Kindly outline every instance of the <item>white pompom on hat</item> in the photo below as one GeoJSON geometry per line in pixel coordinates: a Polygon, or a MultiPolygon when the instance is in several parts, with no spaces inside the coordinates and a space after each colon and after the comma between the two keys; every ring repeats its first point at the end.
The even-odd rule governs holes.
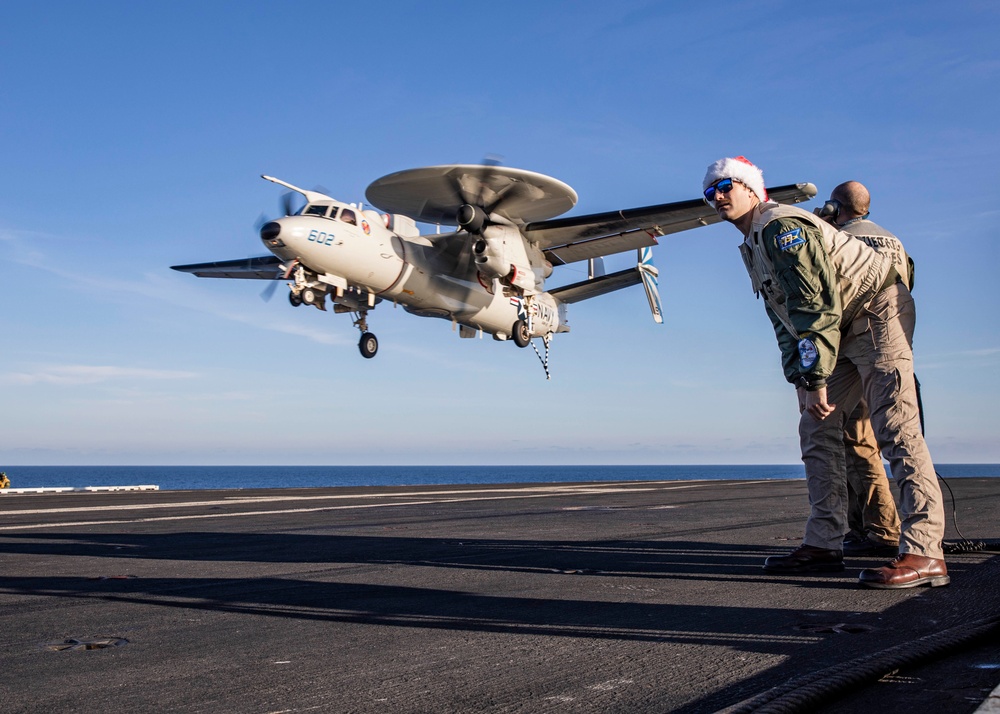
{"type": "Polygon", "coordinates": [[[761,202],[767,202],[768,198],[761,169],[756,166],[743,156],[729,157],[718,160],[709,166],[703,182],[703,191],[720,179],[729,178],[736,180],[742,183],[755,193],[761,202]]]}

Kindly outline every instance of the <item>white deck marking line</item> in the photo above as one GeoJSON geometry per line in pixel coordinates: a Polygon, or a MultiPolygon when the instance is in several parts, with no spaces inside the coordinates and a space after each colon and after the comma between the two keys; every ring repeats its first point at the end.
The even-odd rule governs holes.
{"type": "MultiPolygon", "coordinates": [[[[320,496],[276,496],[238,497],[226,496],[218,500],[106,505],[6,511],[8,515],[34,515],[64,513],[127,510],[141,510],[175,508],[187,508],[223,505],[258,504],[295,501],[336,500],[375,498],[426,497],[444,495],[496,493],[514,493],[528,495],[538,493],[555,495],[574,494],[606,494],[657,490],[655,482],[641,487],[623,488],[619,486],[599,488],[588,486],[566,486],[538,487],[519,489],[488,489],[411,492],[387,494],[375,493],[326,495],[320,496]]],[[[699,487],[706,484],[662,487],[658,490],[674,490],[699,487]]]]}
{"type": "MultiPolygon", "coordinates": [[[[525,498],[549,498],[555,496],[566,495],[566,491],[557,491],[553,489],[551,492],[526,494],[522,492],[515,495],[440,499],[383,503],[356,504],[335,506],[331,505],[306,508],[254,511],[243,511],[231,513],[222,513],[200,514],[92,521],[82,521],[59,523],[42,523],[0,526],[0,531],[25,530],[45,528],[58,528],[101,525],[108,525],[221,518],[309,513],[325,511],[362,509],[486,501],[513,500],[525,498]]],[[[641,489],[603,489],[600,493],[609,493],[638,490],[642,491],[657,490],[645,488],[641,489]]],[[[215,505],[221,501],[207,501],[200,505],[215,505]]],[[[94,508],[81,510],[95,511],[104,509],[94,508]]],[[[122,507],[116,506],[107,510],[118,510],[122,507]]],[[[54,511],[42,511],[39,513],[50,513],[54,511]]],[[[662,490],[676,490],[672,487],[662,490]]]]}

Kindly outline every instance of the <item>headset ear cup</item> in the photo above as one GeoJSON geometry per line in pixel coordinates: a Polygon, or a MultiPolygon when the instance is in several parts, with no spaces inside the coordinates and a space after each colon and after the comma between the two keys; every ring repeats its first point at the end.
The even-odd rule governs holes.
{"type": "Polygon", "coordinates": [[[840,207],[839,203],[837,201],[827,200],[817,214],[821,218],[825,219],[832,218],[836,218],[839,213],[840,207]]]}

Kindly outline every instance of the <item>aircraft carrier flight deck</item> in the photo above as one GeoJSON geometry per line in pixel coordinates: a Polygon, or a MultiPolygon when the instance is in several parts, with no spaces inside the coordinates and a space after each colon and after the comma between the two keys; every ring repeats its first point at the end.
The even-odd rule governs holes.
{"type": "MultiPolygon", "coordinates": [[[[764,574],[762,561],[799,545],[808,506],[804,480],[618,482],[306,489],[0,494],[0,708],[5,712],[93,711],[222,712],[736,712],[765,711],[950,713],[1000,710],[1000,479],[950,478],[960,532],[979,548],[948,555],[950,586],[887,591],[859,587],[857,573],[886,559],[848,558],[845,573],[787,577],[764,574]]],[[[960,541],[947,489],[948,543],[960,541]]]]}

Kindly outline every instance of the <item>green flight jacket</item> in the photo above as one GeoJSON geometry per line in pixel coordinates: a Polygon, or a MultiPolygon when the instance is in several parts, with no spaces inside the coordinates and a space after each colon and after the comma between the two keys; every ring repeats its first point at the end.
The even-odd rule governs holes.
{"type": "Polygon", "coordinates": [[[842,332],[881,287],[891,268],[891,261],[851,235],[837,230],[800,208],[769,203],[756,207],[752,228],[740,248],[755,292],[764,297],[767,313],[772,322],[781,352],[783,372],[789,382],[812,389],[821,388],[835,367],[842,332]]]}
{"type": "Polygon", "coordinates": [[[835,273],[823,245],[822,236],[816,228],[795,218],[772,220],[761,233],[775,269],[775,276],[785,293],[788,315],[799,337],[792,335],[769,305],[765,303],[766,311],[773,324],[781,353],[783,371],[787,380],[795,384],[803,375],[813,384],[820,386],[832,372],[839,352],[842,306],[835,273]],[[819,356],[812,368],[804,371],[800,367],[799,339],[810,339],[816,347],[819,356]],[[776,247],[776,237],[801,229],[806,238],[801,245],[785,250],[776,247]]]}

